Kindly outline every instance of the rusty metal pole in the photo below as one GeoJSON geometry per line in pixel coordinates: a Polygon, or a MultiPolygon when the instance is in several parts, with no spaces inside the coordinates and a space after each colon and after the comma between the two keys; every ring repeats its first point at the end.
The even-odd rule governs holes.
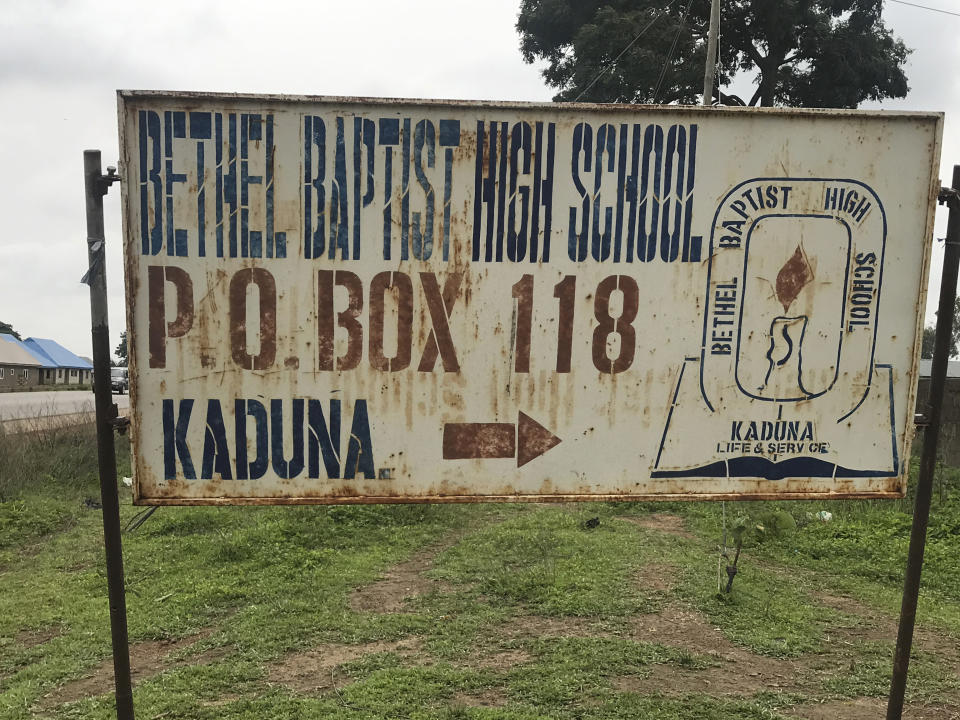
{"type": "Polygon", "coordinates": [[[940,200],[949,206],[949,216],[941,281],[929,399],[928,426],[925,432],[916,493],[915,505],[891,684],[886,720],[901,720],[918,601],[918,597],[928,524],[945,383],[950,350],[960,255],[960,164],[953,168],[952,189],[941,189],[940,200]]]}
{"type": "Polygon", "coordinates": [[[90,289],[91,317],[99,475],[100,483],[115,682],[117,720],[134,720],[122,553],[113,422],[118,414],[112,401],[110,349],[105,264],[103,198],[112,182],[119,179],[113,170],[106,176],[102,174],[100,150],[85,150],[84,155],[87,237],[89,269],[85,279],[90,289]]]}

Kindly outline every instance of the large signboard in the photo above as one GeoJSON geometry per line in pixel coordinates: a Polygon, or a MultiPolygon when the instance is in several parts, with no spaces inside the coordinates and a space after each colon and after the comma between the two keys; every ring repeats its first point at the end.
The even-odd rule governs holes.
{"type": "Polygon", "coordinates": [[[512,104],[123,92],[119,92],[136,502],[143,503],[302,502],[387,502],[519,499],[896,496],[904,492],[915,399],[918,339],[925,296],[942,116],[927,114],[512,104]]]}

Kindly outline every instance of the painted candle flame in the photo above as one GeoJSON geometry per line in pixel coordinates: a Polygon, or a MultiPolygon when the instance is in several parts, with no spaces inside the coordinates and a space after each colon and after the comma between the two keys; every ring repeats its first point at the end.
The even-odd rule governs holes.
{"type": "Polygon", "coordinates": [[[776,296],[786,312],[791,304],[795,301],[804,287],[814,279],[813,270],[799,244],[794,253],[779,271],[776,281],[776,296]]]}

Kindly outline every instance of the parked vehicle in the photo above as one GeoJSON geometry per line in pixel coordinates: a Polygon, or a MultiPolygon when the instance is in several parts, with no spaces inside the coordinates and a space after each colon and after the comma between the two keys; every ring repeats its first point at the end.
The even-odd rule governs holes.
{"type": "Polygon", "coordinates": [[[116,367],[111,369],[111,382],[112,390],[119,394],[123,394],[129,390],[129,384],[128,371],[126,367],[116,367]]]}

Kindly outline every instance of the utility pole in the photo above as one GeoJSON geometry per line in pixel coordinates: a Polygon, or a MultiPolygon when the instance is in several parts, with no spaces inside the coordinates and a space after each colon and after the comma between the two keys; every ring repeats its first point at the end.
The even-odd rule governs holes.
{"type": "Polygon", "coordinates": [[[718,50],[719,20],[720,10],[720,0],[712,0],[711,9],[704,79],[702,106],[712,106],[712,94],[716,76],[716,69],[718,50]]]}
{"type": "MultiPolygon", "coordinates": [[[[715,82],[718,44],[720,0],[711,0],[711,11],[708,38],[707,55],[705,63],[704,84],[702,102],[702,106],[711,106],[713,86],[715,82]]],[[[724,560],[728,561],[726,545],[727,537],[725,502],[722,501],[723,534],[718,563],[718,592],[723,589],[723,572],[721,566],[724,560]]],[[[732,578],[731,574],[728,585],[728,593],[732,578]]]]}

